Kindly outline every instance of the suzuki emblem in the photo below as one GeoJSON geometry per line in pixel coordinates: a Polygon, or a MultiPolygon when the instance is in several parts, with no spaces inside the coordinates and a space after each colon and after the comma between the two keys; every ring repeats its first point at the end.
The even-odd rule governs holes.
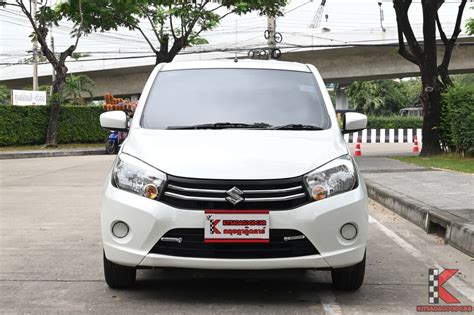
{"type": "Polygon", "coordinates": [[[228,195],[225,199],[234,205],[238,204],[239,203],[244,200],[244,198],[240,196],[243,195],[243,191],[242,191],[236,187],[234,187],[227,191],[226,192],[227,196],[228,195]]]}

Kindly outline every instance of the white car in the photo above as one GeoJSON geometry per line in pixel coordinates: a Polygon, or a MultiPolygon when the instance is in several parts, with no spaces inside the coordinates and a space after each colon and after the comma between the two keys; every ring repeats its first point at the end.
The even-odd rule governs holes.
{"type": "MultiPolygon", "coordinates": [[[[119,152],[105,185],[101,216],[105,279],[110,288],[127,288],[135,283],[136,269],[155,267],[242,270],[284,269],[323,269],[331,271],[334,287],[345,290],[357,290],[362,284],[365,271],[368,219],[366,188],[342,135],[339,122],[322,78],[314,66],[289,62],[241,60],[237,61],[175,62],[156,66],[145,86],[126,139],[119,152]]],[[[125,112],[113,111],[101,114],[100,120],[102,127],[113,130],[128,130],[125,112]]],[[[342,132],[354,132],[366,127],[367,117],[357,113],[347,113],[343,115],[342,132]]]]}

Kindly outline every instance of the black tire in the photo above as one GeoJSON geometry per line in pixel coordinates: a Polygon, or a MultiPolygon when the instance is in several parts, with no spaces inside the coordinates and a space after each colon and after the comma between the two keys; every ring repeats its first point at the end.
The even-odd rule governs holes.
{"type": "Polygon", "coordinates": [[[117,141],[111,140],[107,140],[106,143],[106,153],[109,154],[117,154],[118,152],[118,146],[116,142],[117,141]]]}
{"type": "Polygon", "coordinates": [[[135,282],[136,278],[136,268],[125,266],[119,265],[112,262],[107,259],[104,252],[103,258],[104,272],[106,282],[110,288],[115,289],[120,289],[132,287],[135,282]]]}
{"type": "Polygon", "coordinates": [[[365,253],[363,260],[359,263],[355,265],[349,267],[333,269],[331,272],[332,280],[334,287],[339,290],[350,291],[354,291],[360,288],[363,283],[365,273],[366,257],[365,253]]]}

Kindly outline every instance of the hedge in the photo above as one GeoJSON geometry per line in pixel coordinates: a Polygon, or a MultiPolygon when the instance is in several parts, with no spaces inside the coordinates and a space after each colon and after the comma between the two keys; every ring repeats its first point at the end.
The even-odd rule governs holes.
{"type": "MultiPolygon", "coordinates": [[[[48,123],[49,106],[15,106],[7,105],[5,106],[0,106],[0,146],[19,145],[28,145],[41,144],[45,143],[46,132],[48,123]]],[[[99,122],[99,116],[102,112],[102,106],[83,106],[65,105],[61,107],[59,126],[59,143],[87,143],[100,142],[104,141],[107,136],[107,131],[101,128],[99,122]]],[[[406,129],[415,128],[421,128],[422,124],[422,119],[417,117],[403,117],[399,116],[383,117],[370,116],[368,120],[368,129],[388,129],[392,128],[397,129],[402,128],[406,129]]]]}
{"type": "Polygon", "coordinates": [[[443,95],[441,121],[441,141],[445,149],[451,151],[472,155],[474,155],[474,85],[459,85],[452,87],[443,95]]]}
{"type": "Polygon", "coordinates": [[[368,116],[368,122],[367,129],[411,129],[422,128],[423,121],[423,117],[417,117],[395,116],[368,116]]]}
{"type": "MultiPolygon", "coordinates": [[[[0,146],[19,145],[28,145],[41,144],[45,143],[46,133],[48,124],[49,106],[15,106],[7,105],[5,106],[0,106],[0,146]]],[[[66,105],[61,107],[59,123],[59,143],[86,143],[101,142],[105,140],[108,132],[101,128],[99,122],[99,116],[102,112],[102,106],[78,106],[66,105]]]]}

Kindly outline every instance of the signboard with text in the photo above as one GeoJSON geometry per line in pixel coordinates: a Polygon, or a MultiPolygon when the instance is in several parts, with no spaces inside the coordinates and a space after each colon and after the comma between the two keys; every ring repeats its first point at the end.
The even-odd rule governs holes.
{"type": "Polygon", "coordinates": [[[11,96],[12,104],[15,105],[21,106],[34,105],[46,105],[46,92],[42,91],[19,90],[12,90],[11,92],[11,96]]]}

